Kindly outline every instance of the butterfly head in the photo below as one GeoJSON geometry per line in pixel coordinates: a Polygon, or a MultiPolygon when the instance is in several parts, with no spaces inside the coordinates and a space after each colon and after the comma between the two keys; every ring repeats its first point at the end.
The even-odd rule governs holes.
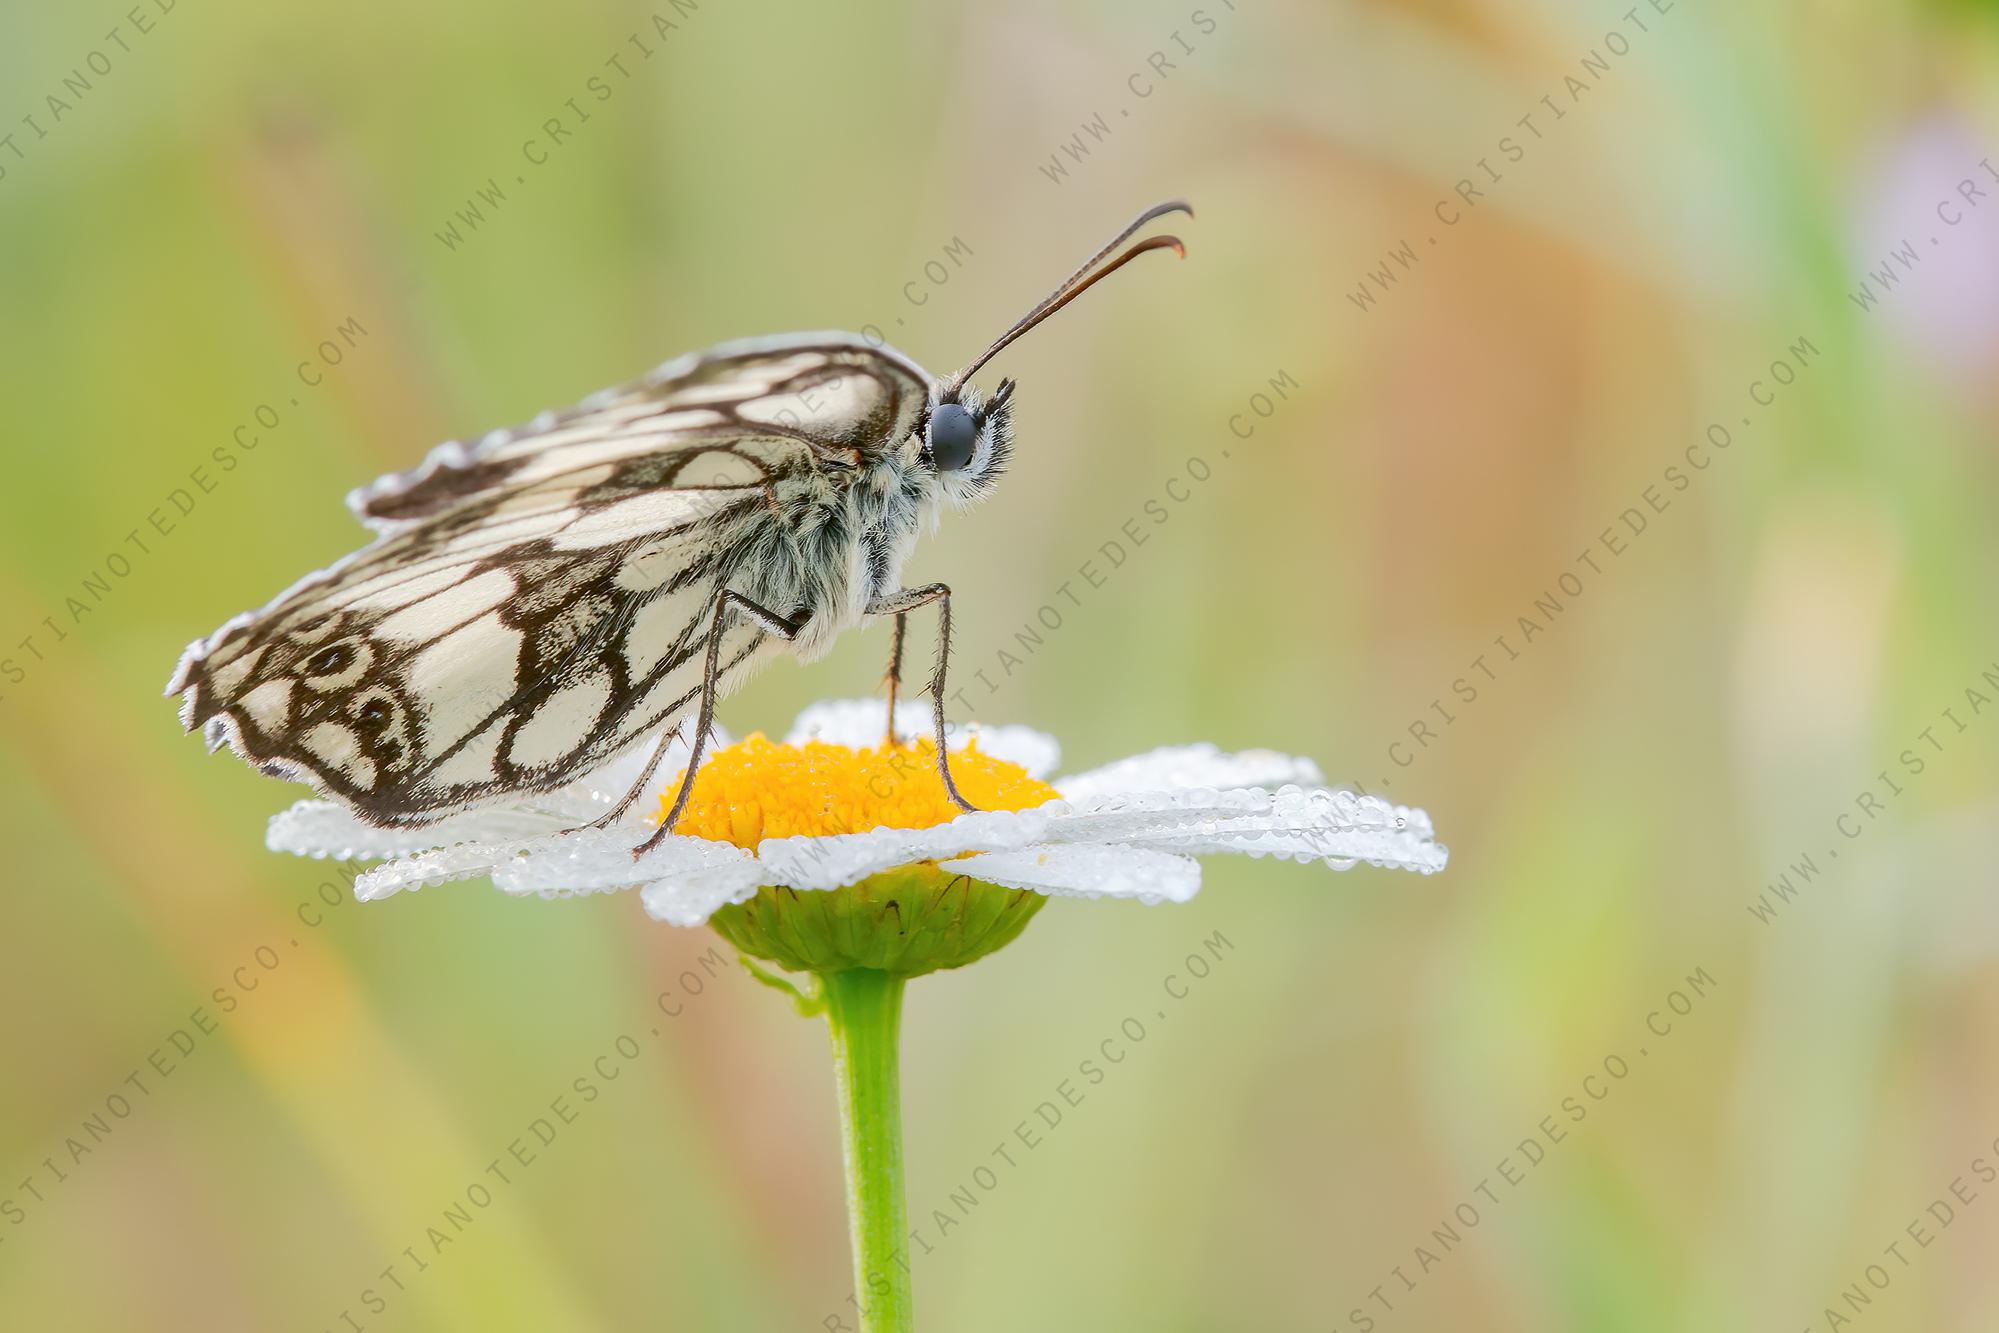
{"type": "Polygon", "coordinates": [[[933,388],[922,426],[921,463],[933,473],[942,492],[961,506],[982,498],[1001,474],[1011,450],[1010,400],[1015,382],[1004,379],[989,399],[983,399],[969,383],[971,376],[1007,346],[1089,288],[1142,253],[1166,247],[1184,256],[1184,245],[1174,236],[1155,236],[1133,245],[1110,260],[1111,253],[1152,220],[1169,212],[1193,213],[1185,202],[1171,201],[1147,209],[1091,257],[966,367],[933,388]]]}
{"type": "Polygon", "coordinates": [[[940,490],[958,505],[968,505],[982,499],[996,483],[1010,457],[1012,441],[1010,403],[1015,381],[1004,379],[989,399],[982,399],[977,390],[964,385],[953,398],[930,403],[925,420],[920,462],[934,474],[940,490]]]}

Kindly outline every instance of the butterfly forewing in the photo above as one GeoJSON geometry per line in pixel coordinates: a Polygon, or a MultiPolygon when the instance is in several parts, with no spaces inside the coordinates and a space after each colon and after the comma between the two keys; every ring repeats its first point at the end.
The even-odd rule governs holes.
{"type": "MultiPolygon", "coordinates": [[[[380,534],[374,543],[190,647],[168,691],[183,694],[183,721],[269,772],[310,782],[378,825],[421,824],[498,797],[551,789],[582,775],[692,710],[702,687],[707,637],[717,593],[787,550],[786,506],[867,462],[910,432],[929,386],[920,368],[849,335],[807,335],[724,347],[665,366],[643,380],[472,444],[441,445],[415,471],[386,477],[348,497],[357,516],[380,534]]],[[[770,646],[762,629],[738,620],[721,642],[722,686],[739,681],[770,646]]]]}

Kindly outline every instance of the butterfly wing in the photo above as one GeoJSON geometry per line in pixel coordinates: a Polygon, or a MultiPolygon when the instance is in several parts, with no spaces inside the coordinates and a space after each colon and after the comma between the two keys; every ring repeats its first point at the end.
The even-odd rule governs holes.
{"type": "MultiPolygon", "coordinates": [[[[637,382],[601,392],[570,411],[545,413],[523,427],[493,431],[475,444],[455,441],[440,445],[412,472],[392,474],[348,495],[349,506],[364,523],[383,532],[425,518],[483,492],[560,478],[569,471],[655,455],[662,444],[763,439],[790,442],[850,465],[905,435],[931,384],[928,372],[894,350],[846,333],[816,333],[729,343],[667,363],[637,382]]],[[[656,457],[653,474],[634,469],[632,483],[673,484],[675,461],[656,457]]]]}
{"type": "MultiPolygon", "coordinates": [[[[502,797],[549,790],[590,771],[687,712],[698,699],[714,597],[757,562],[798,553],[782,518],[799,497],[825,493],[912,430],[930,381],[918,366],[850,335],[809,335],[725,346],[666,365],[643,380],[475,443],[442,445],[413,472],[388,476],[348,497],[356,516],[379,533],[375,542],[190,646],[167,692],[183,696],[182,721],[267,772],[308,783],[380,826],[418,825],[502,797]]],[[[742,678],[772,644],[753,624],[735,623],[721,646],[725,687],[742,678]]]]}

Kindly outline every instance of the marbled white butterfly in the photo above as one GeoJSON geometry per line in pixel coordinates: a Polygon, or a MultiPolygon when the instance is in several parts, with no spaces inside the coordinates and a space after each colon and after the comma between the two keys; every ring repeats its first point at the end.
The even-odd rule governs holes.
{"type": "Polygon", "coordinates": [[[943,783],[962,807],[943,747],[951,592],[943,583],[905,588],[900,574],[917,536],[947,502],[962,508],[989,492],[1009,457],[1012,380],[984,398],[967,381],[1001,349],[1136,255],[1180,242],[1157,235],[1109,257],[1147,222],[1187,205],[1174,201],[1146,210],[964,369],[941,381],[898,351],[849,333],[800,334],[729,343],[667,363],[642,379],[515,428],[437,447],[416,470],[387,476],[350,494],[347,503],[376,540],[189,646],[166,691],[182,696],[181,721],[270,775],[306,782],[380,827],[417,826],[501,798],[559,788],[654,737],[653,759],[619,810],[646,791],[667,739],[692,725],[690,775],[698,765],[716,702],[783,646],[809,661],[865,616],[895,618],[887,676],[892,721],[907,613],[935,602],[940,618],[939,654],[929,682],[943,783]]]}

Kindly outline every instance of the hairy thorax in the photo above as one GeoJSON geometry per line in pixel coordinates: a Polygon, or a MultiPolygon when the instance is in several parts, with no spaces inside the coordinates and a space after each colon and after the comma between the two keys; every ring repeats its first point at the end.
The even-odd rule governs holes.
{"type": "Polygon", "coordinates": [[[801,618],[801,628],[790,649],[804,661],[822,656],[840,632],[861,622],[870,603],[901,587],[902,572],[929,507],[917,477],[897,459],[881,460],[842,476],[813,475],[787,481],[772,489],[770,499],[784,520],[769,548],[739,565],[735,589],[773,611],[801,618]]]}

